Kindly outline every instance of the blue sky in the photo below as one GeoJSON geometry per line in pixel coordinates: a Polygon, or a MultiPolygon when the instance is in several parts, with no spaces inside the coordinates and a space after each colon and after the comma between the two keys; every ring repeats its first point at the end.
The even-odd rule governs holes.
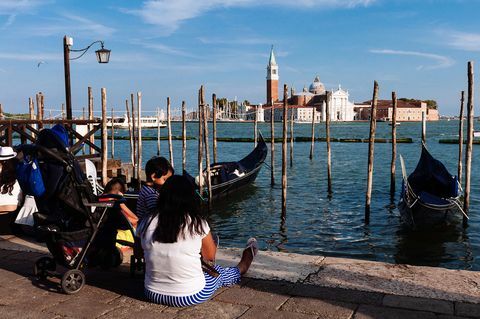
{"type": "Polygon", "coordinates": [[[329,90],[340,85],[350,91],[351,100],[360,102],[371,98],[373,81],[379,81],[381,98],[390,98],[393,89],[402,97],[438,100],[441,114],[457,114],[460,91],[466,88],[466,61],[476,60],[480,51],[480,1],[474,0],[249,0],[162,0],[137,1],[123,0],[84,1],[62,0],[0,0],[0,102],[8,112],[28,112],[28,97],[44,91],[46,108],[59,109],[64,97],[62,40],[64,34],[74,37],[74,49],[82,48],[95,40],[104,40],[106,47],[112,50],[111,62],[103,66],[95,62],[94,49],[79,60],[71,61],[73,109],[79,111],[87,104],[87,86],[93,86],[97,110],[99,110],[100,88],[107,87],[108,107],[123,112],[125,100],[132,92],[143,91],[143,110],[153,110],[157,107],[165,108],[166,97],[170,95],[174,109],[185,99],[189,108],[196,108],[197,90],[202,83],[206,86],[207,97],[216,92],[217,96],[263,103],[265,99],[265,70],[271,44],[275,46],[281,84],[285,83],[299,91],[318,75],[329,90]],[[39,61],[47,62],[37,67],[39,61]]]}

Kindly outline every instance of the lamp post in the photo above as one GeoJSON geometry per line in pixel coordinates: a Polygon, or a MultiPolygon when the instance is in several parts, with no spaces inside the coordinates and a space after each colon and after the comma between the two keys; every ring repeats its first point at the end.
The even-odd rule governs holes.
{"type": "Polygon", "coordinates": [[[108,63],[110,55],[110,50],[104,48],[104,41],[95,41],[93,42],[85,48],[81,49],[72,49],[69,47],[73,46],[73,38],[64,35],[63,41],[64,55],[64,64],[65,86],[66,107],[67,117],[68,121],[72,119],[71,89],[70,76],[70,60],[75,60],[81,58],[94,44],[99,43],[101,44],[101,49],[96,50],[96,55],[98,63],[108,63]],[[80,52],[79,56],[70,59],[70,52],[80,52]]]}

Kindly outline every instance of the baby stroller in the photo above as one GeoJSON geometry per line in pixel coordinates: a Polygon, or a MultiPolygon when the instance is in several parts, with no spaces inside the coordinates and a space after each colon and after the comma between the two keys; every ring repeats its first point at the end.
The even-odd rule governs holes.
{"type": "MultiPolygon", "coordinates": [[[[112,209],[114,202],[98,202],[90,183],[86,177],[68,146],[68,135],[64,127],[59,124],[50,129],[43,129],[39,134],[35,144],[21,146],[20,149],[26,157],[37,160],[46,189],[43,195],[34,197],[39,211],[34,214],[34,223],[37,239],[44,241],[53,257],[42,257],[37,260],[34,267],[34,274],[38,277],[43,279],[49,276],[58,276],[56,269],[57,264],[67,268],[61,279],[61,289],[68,294],[74,294],[81,290],[85,283],[85,276],[83,270],[87,265],[96,265],[101,264],[100,257],[116,252],[115,245],[116,227],[122,222],[121,217],[112,209]]],[[[117,260],[116,265],[122,262],[117,260]]]]}

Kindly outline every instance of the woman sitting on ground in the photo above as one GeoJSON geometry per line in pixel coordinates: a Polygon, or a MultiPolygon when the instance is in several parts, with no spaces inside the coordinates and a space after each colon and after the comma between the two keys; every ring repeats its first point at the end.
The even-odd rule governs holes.
{"type": "Polygon", "coordinates": [[[16,157],[17,153],[10,147],[0,147],[0,234],[11,234],[11,227],[15,219],[15,215],[14,213],[21,204],[23,197],[20,186],[16,178],[16,166],[17,162],[16,157]]]}
{"type": "Polygon", "coordinates": [[[247,247],[243,252],[241,260],[237,266],[225,268],[214,264],[216,251],[216,247],[208,224],[197,207],[195,190],[192,184],[184,176],[172,176],[165,183],[160,191],[158,206],[156,212],[140,222],[138,231],[141,237],[145,256],[146,267],[145,280],[145,295],[152,302],[177,307],[184,307],[202,303],[212,297],[215,291],[222,286],[230,286],[239,282],[242,274],[247,272],[258,249],[256,240],[252,237],[247,243],[247,247]],[[206,264],[202,270],[202,262],[206,264]]]}

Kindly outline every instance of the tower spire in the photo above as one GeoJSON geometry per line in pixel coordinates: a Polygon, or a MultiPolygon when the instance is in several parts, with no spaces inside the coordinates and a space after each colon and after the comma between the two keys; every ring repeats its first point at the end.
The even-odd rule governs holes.
{"type": "Polygon", "coordinates": [[[278,101],[278,82],[279,78],[278,69],[278,65],[277,65],[273,49],[273,45],[272,45],[270,53],[269,61],[267,67],[267,97],[266,101],[268,105],[269,104],[273,101],[278,101]]]}
{"type": "Polygon", "coordinates": [[[272,44],[271,49],[269,60],[269,66],[276,65],[277,65],[275,57],[273,48],[275,47],[272,44]]]}

